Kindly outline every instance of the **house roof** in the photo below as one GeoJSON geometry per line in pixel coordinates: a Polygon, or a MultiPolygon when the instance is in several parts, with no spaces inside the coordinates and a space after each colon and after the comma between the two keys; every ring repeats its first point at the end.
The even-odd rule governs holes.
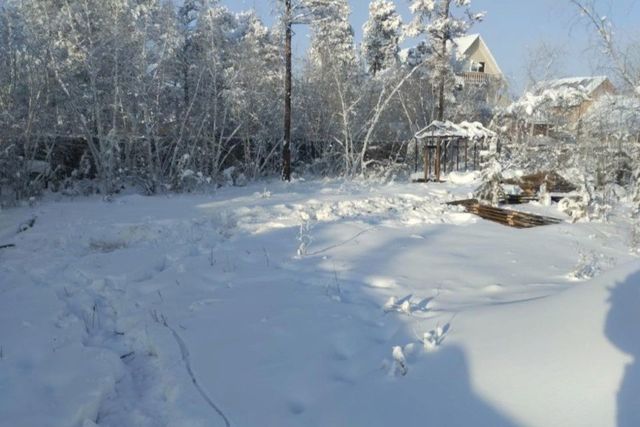
{"type": "Polygon", "coordinates": [[[495,67],[499,74],[503,74],[501,69],[491,51],[480,34],[472,34],[452,39],[456,47],[456,51],[458,58],[463,58],[467,56],[470,50],[475,44],[477,42],[481,44],[485,48],[490,60],[494,63],[495,67]]]}
{"type": "Polygon", "coordinates": [[[600,86],[608,80],[608,76],[589,76],[585,77],[574,77],[550,80],[537,83],[532,89],[533,94],[539,94],[547,90],[572,89],[576,89],[584,92],[587,94],[591,94],[600,86]]]}
{"type": "MultiPolygon", "coordinates": [[[[452,39],[452,41],[455,47],[457,59],[465,59],[470,52],[470,50],[477,42],[481,44],[488,56],[488,58],[493,64],[500,75],[503,74],[495,58],[482,37],[478,34],[472,34],[452,39]]],[[[399,53],[400,60],[403,62],[410,62],[413,55],[428,54],[429,47],[423,42],[413,47],[401,49],[399,53]]]]}
{"type": "Polygon", "coordinates": [[[474,43],[477,39],[481,38],[479,34],[472,34],[464,36],[453,39],[455,44],[458,56],[464,56],[474,43]]]}

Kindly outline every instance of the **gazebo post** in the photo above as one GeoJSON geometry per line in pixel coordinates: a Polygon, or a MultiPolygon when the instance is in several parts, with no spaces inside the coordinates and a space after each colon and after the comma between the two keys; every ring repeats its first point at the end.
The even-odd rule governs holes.
{"type": "Polygon", "coordinates": [[[468,146],[469,138],[465,139],[465,154],[464,152],[465,160],[465,171],[468,171],[468,146]]]}
{"type": "Polygon", "coordinates": [[[429,179],[430,171],[430,157],[429,153],[430,149],[427,138],[426,140],[425,138],[424,151],[424,179],[426,183],[429,179]]]}
{"type": "Polygon", "coordinates": [[[448,155],[449,145],[450,139],[449,138],[445,139],[444,138],[443,155],[443,173],[447,174],[447,164],[448,158],[447,153],[448,155]]]}
{"type": "MultiPolygon", "coordinates": [[[[419,143],[418,139],[414,137],[415,145],[414,165],[414,173],[417,172],[418,165],[419,151],[419,143]]],[[[425,145],[425,151],[426,149],[426,143],[425,145]]]]}
{"type": "Polygon", "coordinates": [[[436,158],[435,167],[436,181],[438,182],[440,181],[441,165],[441,138],[436,139],[436,158]]]}
{"type": "Polygon", "coordinates": [[[474,152],[473,156],[474,170],[478,170],[478,143],[477,140],[474,144],[474,152]]]}

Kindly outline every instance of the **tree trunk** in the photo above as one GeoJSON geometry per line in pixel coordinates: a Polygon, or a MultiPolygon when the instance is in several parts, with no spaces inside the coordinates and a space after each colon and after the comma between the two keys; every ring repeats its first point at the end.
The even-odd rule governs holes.
{"type": "Polygon", "coordinates": [[[286,69],[285,74],[285,94],[284,117],[284,132],[282,170],[282,180],[291,181],[291,103],[292,81],[292,8],[291,0],[285,0],[285,7],[285,65],[286,69]]]}
{"type": "MultiPolygon", "coordinates": [[[[445,102],[445,93],[446,75],[445,70],[448,65],[447,62],[447,42],[449,38],[448,29],[445,28],[441,43],[440,58],[439,82],[438,93],[438,110],[437,119],[440,121],[444,121],[445,102]]],[[[442,18],[447,20],[450,10],[450,4],[451,0],[444,0],[444,6],[442,12],[442,18]]]]}

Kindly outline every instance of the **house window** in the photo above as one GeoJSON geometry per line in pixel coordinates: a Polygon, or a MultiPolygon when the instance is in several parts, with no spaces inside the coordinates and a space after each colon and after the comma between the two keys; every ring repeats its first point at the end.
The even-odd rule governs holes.
{"type": "Polygon", "coordinates": [[[484,73],[485,71],[485,62],[478,62],[472,61],[471,64],[471,71],[474,72],[484,73]]]}

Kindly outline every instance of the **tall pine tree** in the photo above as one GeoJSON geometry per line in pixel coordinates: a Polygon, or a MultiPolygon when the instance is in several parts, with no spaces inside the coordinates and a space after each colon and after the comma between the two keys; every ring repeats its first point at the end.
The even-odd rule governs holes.
{"type": "Polygon", "coordinates": [[[378,72],[388,68],[395,64],[398,59],[400,37],[401,37],[402,20],[395,7],[395,3],[388,0],[375,0],[370,3],[369,10],[369,18],[363,27],[364,32],[362,46],[363,55],[366,62],[368,71],[375,76],[378,72]]]}

